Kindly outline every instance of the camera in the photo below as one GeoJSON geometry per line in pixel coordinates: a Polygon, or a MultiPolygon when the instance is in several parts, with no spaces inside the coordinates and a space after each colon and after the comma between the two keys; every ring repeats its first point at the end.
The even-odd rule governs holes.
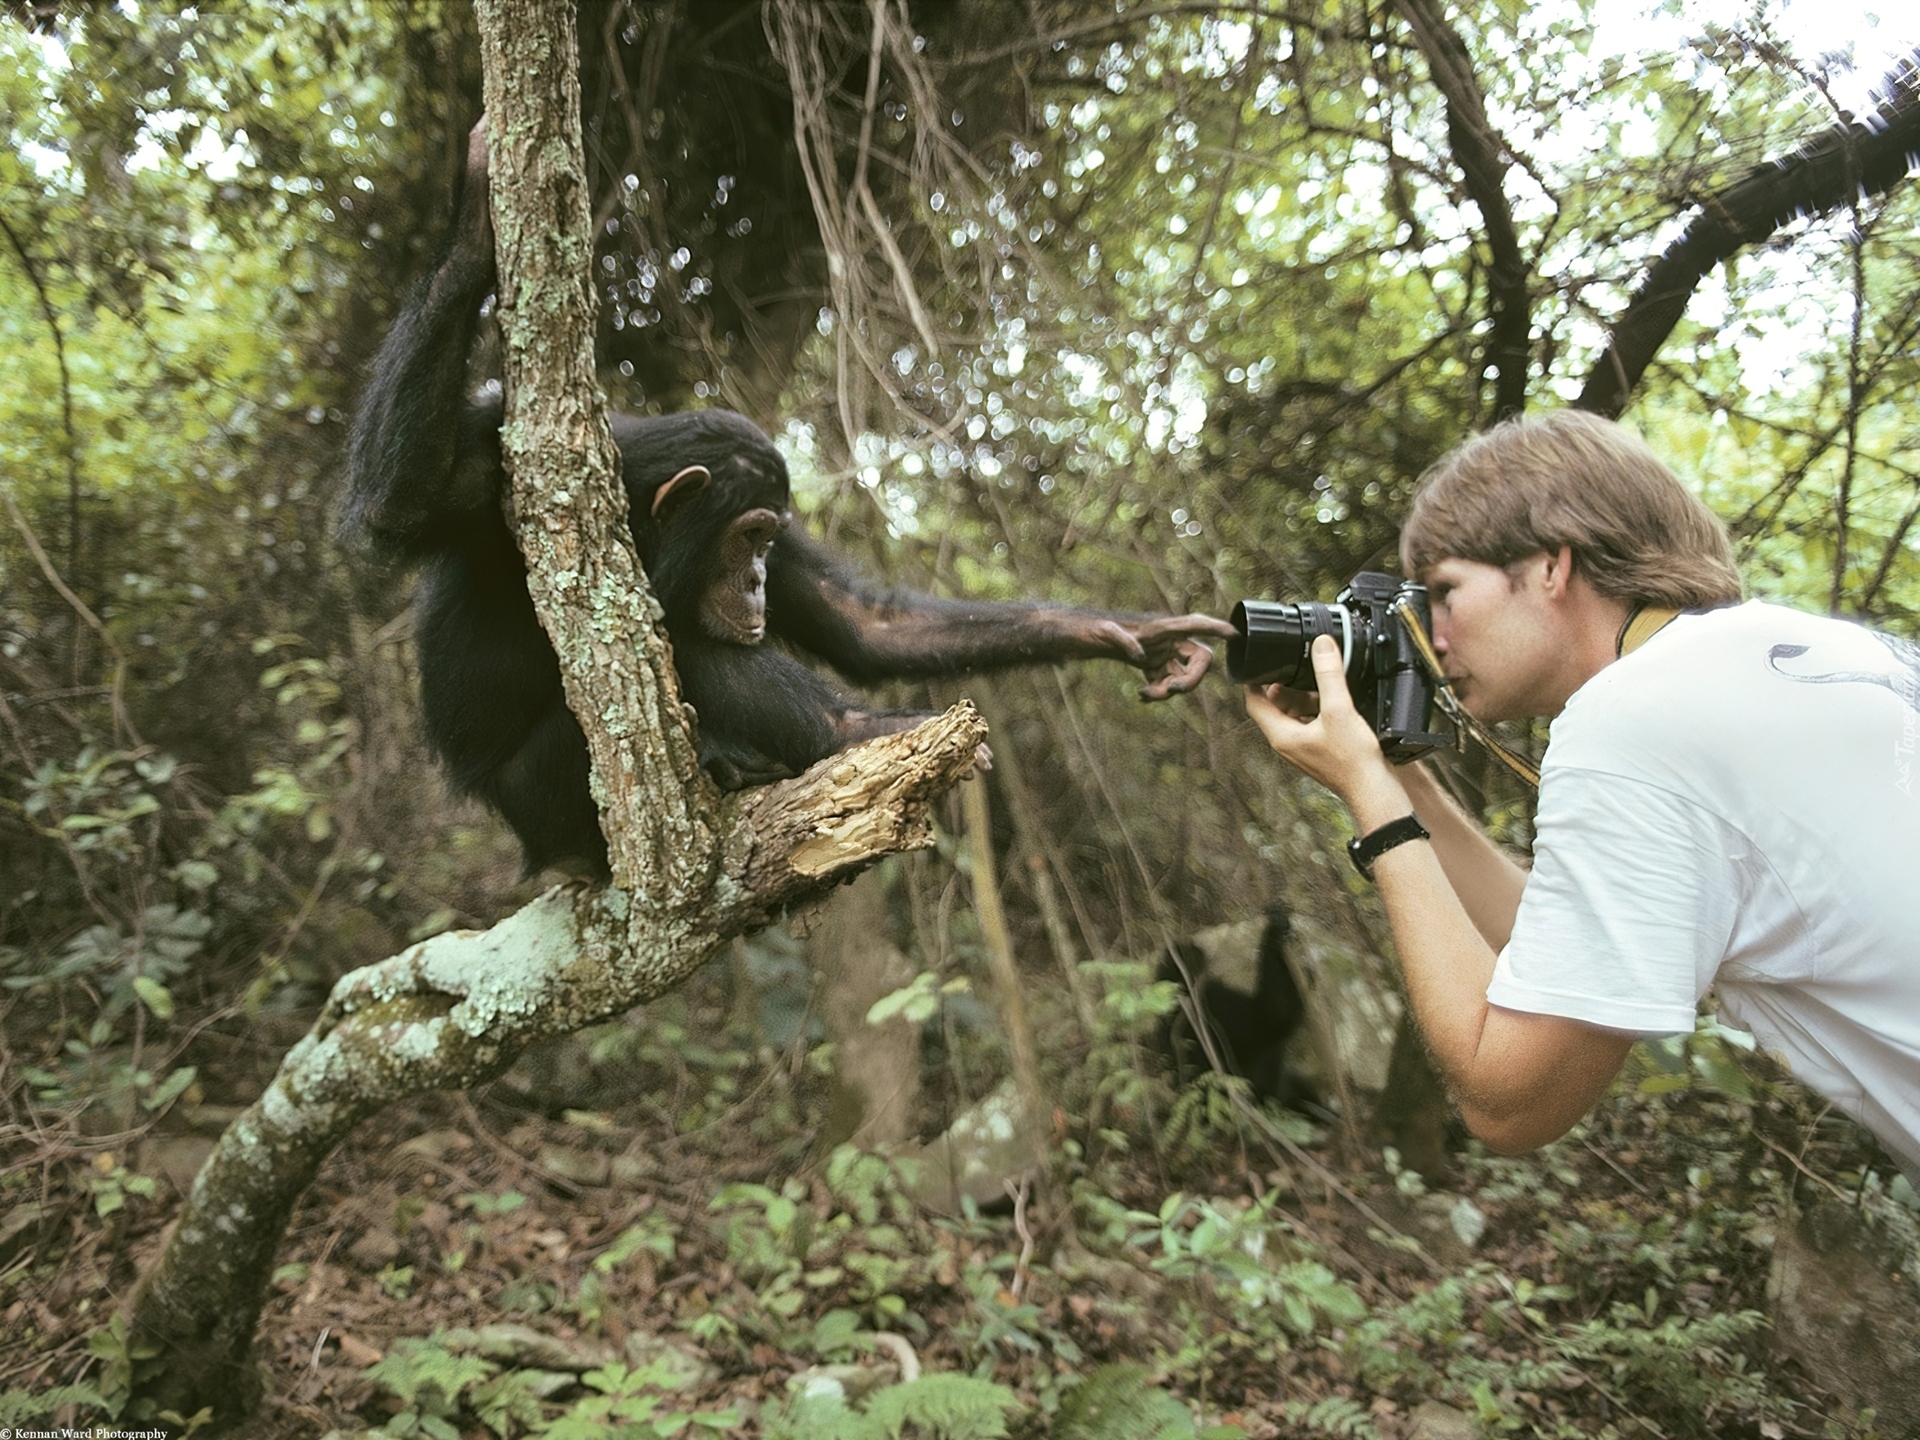
{"type": "Polygon", "coordinates": [[[1438,685],[1421,657],[1421,648],[1401,614],[1410,610],[1424,634],[1431,629],[1426,587],[1380,573],[1362,572],[1331,603],[1240,601],[1229,617],[1238,634],[1226,644],[1228,676],[1238,684],[1278,684],[1301,691],[1318,689],[1309,649],[1315,637],[1329,635],[1341,644],[1347,683],[1358,712],[1371,720],[1387,758],[1399,765],[1453,742],[1452,730],[1433,715],[1438,685]]]}

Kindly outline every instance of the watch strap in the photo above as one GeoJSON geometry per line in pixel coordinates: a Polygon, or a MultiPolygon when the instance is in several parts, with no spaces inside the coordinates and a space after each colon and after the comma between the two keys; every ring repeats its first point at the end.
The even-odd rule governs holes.
{"type": "Polygon", "coordinates": [[[1364,836],[1351,839],[1346,847],[1357,872],[1370,881],[1374,879],[1373,865],[1381,855],[1400,845],[1411,841],[1431,838],[1430,833],[1412,813],[1378,827],[1364,836]]]}

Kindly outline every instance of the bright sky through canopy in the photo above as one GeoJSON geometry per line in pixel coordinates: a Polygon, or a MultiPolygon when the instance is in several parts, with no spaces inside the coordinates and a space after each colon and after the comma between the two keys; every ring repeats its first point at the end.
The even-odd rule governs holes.
{"type": "MultiPolygon", "coordinates": [[[[1907,0],[1685,0],[1664,4],[1658,0],[1594,0],[1592,54],[1663,58],[1685,50],[1710,31],[1731,32],[1777,43],[1798,66],[1822,83],[1832,102],[1862,116],[1879,108],[1873,92],[1920,46],[1920,4],[1907,0]]],[[[1740,347],[1747,384],[1760,392],[1804,384],[1803,363],[1831,345],[1835,301],[1814,298],[1812,261],[1806,253],[1788,250],[1748,260],[1749,274],[1770,273],[1784,308],[1777,319],[1763,320],[1750,302],[1747,317],[1752,333],[1740,347]]],[[[1693,319],[1712,326],[1730,323],[1735,309],[1719,272],[1704,281],[1688,307],[1693,319]]],[[[1665,239],[1672,239],[1688,217],[1678,215],[1665,239]]]]}
{"type": "Polygon", "coordinates": [[[1737,29],[1744,34],[1780,40],[1799,63],[1813,69],[1826,58],[1833,98],[1859,113],[1872,107],[1871,92],[1903,57],[1920,45],[1920,7],[1911,0],[1758,0],[1751,4],[1728,0],[1687,0],[1658,8],[1648,0],[1595,0],[1596,49],[1626,54],[1676,50],[1708,28],[1737,29]]]}

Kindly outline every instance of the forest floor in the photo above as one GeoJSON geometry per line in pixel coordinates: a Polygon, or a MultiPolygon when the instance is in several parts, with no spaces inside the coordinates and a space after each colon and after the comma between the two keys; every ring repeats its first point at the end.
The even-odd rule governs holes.
{"type": "MultiPolygon", "coordinates": [[[[1821,1121],[1792,1088],[1756,1075],[1751,1098],[1643,1068],[1574,1136],[1522,1161],[1462,1152],[1442,1186],[1383,1170],[1380,1151],[1343,1151],[1339,1133],[1291,1118],[1252,1123],[1220,1088],[1110,1111],[1101,1129],[1080,1133],[1060,1114],[1053,1177],[996,1213],[938,1216],[906,1199],[893,1166],[847,1149],[819,1153],[825,1082],[791,1057],[690,1040],[726,1032],[724,1001],[659,1012],[637,1051],[632,1027],[612,1027],[584,1054],[609,1086],[583,1110],[531,1109],[508,1086],[418,1098],[381,1114],[330,1159],[294,1215],[257,1331],[266,1398],[241,1434],[283,1440],[381,1429],[388,1436],[664,1435],[1190,1437],[1564,1435],[1782,1437],[1886,1434],[1826,1395],[1768,1344],[1766,1280],[1785,1193],[1856,1195],[1872,1157],[1849,1127],[1821,1121]]],[[[41,1223],[8,1233],[0,1299],[0,1401],[82,1379],[89,1351],[113,1361],[99,1329],[158,1250],[181,1201],[167,1181],[101,1211],[102,1179],[156,1171],[183,1187],[210,1141],[186,1135],[91,1164],[93,1203],[56,1204],[60,1156],[41,1153],[41,1223]]],[[[46,1418],[99,1419],[74,1406],[46,1418]]]]}

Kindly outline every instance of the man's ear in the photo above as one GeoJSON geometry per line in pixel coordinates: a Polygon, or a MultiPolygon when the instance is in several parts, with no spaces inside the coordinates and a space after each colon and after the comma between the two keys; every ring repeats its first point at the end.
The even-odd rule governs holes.
{"type": "Polygon", "coordinates": [[[1550,597],[1557,599],[1566,593],[1574,575],[1574,559],[1570,546],[1563,545],[1556,551],[1546,552],[1546,561],[1543,576],[1544,588],[1550,597]]]}
{"type": "Polygon", "coordinates": [[[656,520],[673,497],[688,498],[702,490],[711,480],[711,474],[707,467],[697,464],[684,467],[665,482],[653,494],[650,509],[651,514],[656,520]]]}

